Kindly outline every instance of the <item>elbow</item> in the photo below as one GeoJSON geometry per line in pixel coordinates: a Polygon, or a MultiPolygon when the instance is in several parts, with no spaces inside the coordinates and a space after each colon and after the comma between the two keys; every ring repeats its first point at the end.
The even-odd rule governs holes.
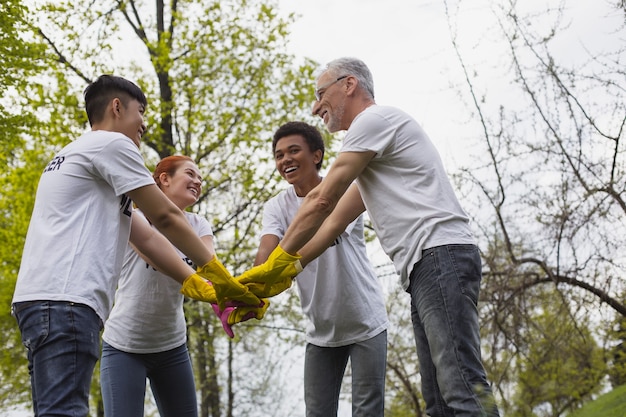
{"type": "Polygon", "coordinates": [[[314,201],[313,208],[316,212],[326,217],[330,215],[336,205],[336,201],[327,198],[321,197],[317,197],[314,201]]]}
{"type": "Polygon", "coordinates": [[[176,222],[177,217],[177,213],[169,210],[168,211],[162,212],[152,216],[149,219],[150,223],[160,231],[166,230],[172,227],[176,222]]]}

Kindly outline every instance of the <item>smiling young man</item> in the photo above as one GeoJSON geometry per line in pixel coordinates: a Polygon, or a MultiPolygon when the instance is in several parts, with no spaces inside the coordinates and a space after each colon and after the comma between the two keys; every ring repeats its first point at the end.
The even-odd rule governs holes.
{"type": "Polygon", "coordinates": [[[470,417],[499,415],[481,359],[477,302],[481,277],[481,259],[469,225],[469,219],[458,201],[435,146],[416,121],[406,113],[393,107],[376,105],[372,75],[364,62],[353,58],[341,58],[328,63],[318,78],[312,113],[322,118],[329,132],[346,131],[339,154],[322,182],[307,194],[283,238],[265,263],[245,272],[239,279],[245,283],[263,283],[269,287],[288,278],[321,253],[344,227],[366,209],[382,247],[393,262],[403,288],[411,295],[411,312],[421,375],[422,392],[426,403],[426,414],[432,417],[470,417]]]}
{"type": "Polygon", "coordinates": [[[100,340],[99,333],[111,309],[126,247],[129,241],[153,261],[154,266],[183,284],[182,292],[190,297],[216,303],[216,293],[257,306],[260,300],[232,279],[194,231],[181,210],[160,191],[146,167],[138,147],[145,128],[143,116],[147,102],[145,95],[135,84],[121,77],[103,75],[84,89],[86,110],[92,129],[63,148],[45,168],[39,182],[33,211],[26,239],[12,304],[12,311],[17,320],[27,354],[35,416],[86,416],[89,412],[89,392],[93,370],[99,355],[100,340]],[[200,267],[199,273],[213,282],[210,286],[186,264],[164,236],[200,267]],[[131,215],[133,201],[163,235],[150,227],[146,220],[131,215]]]}
{"type": "MultiPolygon", "coordinates": [[[[351,364],[352,417],[382,416],[384,412],[384,400],[388,321],[380,284],[368,258],[363,233],[363,219],[360,215],[355,221],[351,222],[324,253],[306,266],[296,278],[302,309],[309,321],[306,331],[307,343],[305,357],[304,384],[306,417],[329,417],[337,415],[341,384],[348,360],[351,364]]],[[[276,247],[286,231],[305,196],[323,181],[319,173],[324,155],[324,143],[321,135],[315,127],[302,122],[290,122],[283,125],[275,132],[272,145],[277,171],[291,186],[268,201],[264,207],[262,235],[255,263],[262,264],[276,247]]]]}

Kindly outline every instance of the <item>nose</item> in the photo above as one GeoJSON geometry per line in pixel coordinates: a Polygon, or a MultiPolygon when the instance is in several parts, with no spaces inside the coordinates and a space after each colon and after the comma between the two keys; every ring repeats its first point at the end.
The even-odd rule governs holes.
{"type": "Polygon", "coordinates": [[[312,104],[312,113],[313,115],[317,115],[320,109],[320,105],[319,101],[315,100],[312,104]]]}

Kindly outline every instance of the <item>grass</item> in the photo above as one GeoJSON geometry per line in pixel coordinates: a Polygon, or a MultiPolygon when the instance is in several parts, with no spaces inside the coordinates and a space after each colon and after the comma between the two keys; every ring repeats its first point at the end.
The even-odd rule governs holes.
{"type": "Polygon", "coordinates": [[[578,410],[568,415],[567,417],[622,417],[626,416],[626,385],[622,385],[607,393],[601,396],[596,400],[585,405],[578,410]]]}

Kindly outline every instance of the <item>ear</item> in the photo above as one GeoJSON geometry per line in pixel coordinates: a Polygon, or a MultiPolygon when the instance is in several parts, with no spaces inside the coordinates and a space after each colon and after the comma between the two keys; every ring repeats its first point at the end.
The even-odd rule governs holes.
{"type": "Polygon", "coordinates": [[[112,111],[115,117],[118,118],[121,116],[121,113],[123,106],[120,99],[116,97],[112,99],[110,104],[111,108],[112,111]]]}
{"type": "Polygon", "coordinates": [[[322,151],[319,149],[314,152],[314,163],[317,164],[322,160],[322,151]]]}
{"type": "Polygon", "coordinates": [[[346,78],[346,84],[345,82],[346,88],[346,94],[349,95],[354,94],[358,85],[358,79],[351,75],[346,78]]]}
{"type": "Polygon", "coordinates": [[[169,176],[166,172],[162,172],[159,176],[159,180],[162,186],[169,186],[169,181],[170,177],[169,176]]]}

